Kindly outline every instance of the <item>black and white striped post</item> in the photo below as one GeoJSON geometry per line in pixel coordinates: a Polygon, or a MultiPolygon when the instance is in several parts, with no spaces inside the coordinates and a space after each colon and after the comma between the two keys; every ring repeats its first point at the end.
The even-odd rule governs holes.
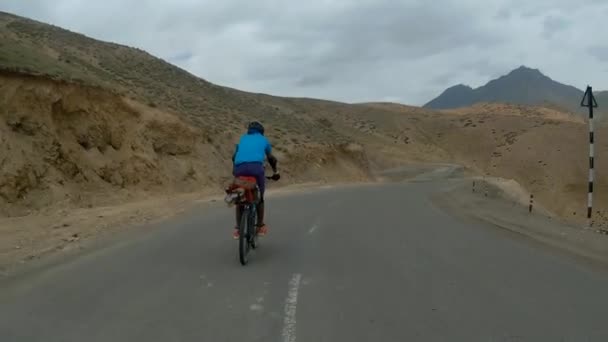
{"type": "Polygon", "coordinates": [[[532,213],[534,202],[534,198],[533,194],[530,194],[529,205],[529,213],[532,213]]]}
{"type": "Polygon", "coordinates": [[[592,215],[593,201],[593,194],[594,172],[594,136],[593,113],[593,109],[598,107],[597,103],[594,97],[591,86],[587,86],[584,96],[581,102],[581,107],[589,107],[589,168],[588,191],[588,204],[587,217],[589,221],[589,227],[591,227],[592,223],[591,219],[592,215]]]}

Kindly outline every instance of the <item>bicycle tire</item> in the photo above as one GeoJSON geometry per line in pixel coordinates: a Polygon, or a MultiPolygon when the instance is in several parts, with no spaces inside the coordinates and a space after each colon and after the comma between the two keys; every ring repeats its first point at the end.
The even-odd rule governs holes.
{"type": "Polygon", "coordinates": [[[252,232],[252,236],[250,240],[250,242],[252,249],[257,249],[259,245],[258,240],[256,221],[257,221],[257,208],[254,204],[251,209],[249,217],[249,227],[253,227],[252,232]]]}
{"type": "Polygon", "coordinates": [[[242,210],[239,228],[239,259],[241,264],[245,266],[248,262],[249,242],[249,234],[250,228],[248,227],[249,219],[249,215],[250,208],[247,206],[242,210]]]}

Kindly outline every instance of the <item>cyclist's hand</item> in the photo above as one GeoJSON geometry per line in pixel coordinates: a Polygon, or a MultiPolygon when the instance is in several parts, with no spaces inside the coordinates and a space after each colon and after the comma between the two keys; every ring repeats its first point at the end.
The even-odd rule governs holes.
{"type": "Polygon", "coordinates": [[[277,181],[281,178],[280,174],[277,172],[275,172],[271,177],[272,180],[277,181]]]}

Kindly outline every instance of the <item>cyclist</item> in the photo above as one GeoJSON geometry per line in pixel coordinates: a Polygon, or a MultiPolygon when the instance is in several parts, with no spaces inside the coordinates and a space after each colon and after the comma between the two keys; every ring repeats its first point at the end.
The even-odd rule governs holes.
{"type": "MultiPolygon", "coordinates": [[[[272,179],[277,180],[281,177],[277,170],[277,159],[273,156],[271,145],[264,135],[264,127],[259,121],[252,121],[248,126],[247,133],[241,136],[240,140],[236,147],[232,157],[233,165],[233,176],[237,177],[244,176],[255,177],[260,191],[260,201],[257,207],[257,225],[258,233],[261,237],[269,231],[264,221],[264,206],[265,176],[264,161],[267,159],[273,171],[272,179]]],[[[236,208],[236,225],[233,234],[233,238],[239,239],[239,232],[238,228],[241,214],[239,205],[236,208]]]]}

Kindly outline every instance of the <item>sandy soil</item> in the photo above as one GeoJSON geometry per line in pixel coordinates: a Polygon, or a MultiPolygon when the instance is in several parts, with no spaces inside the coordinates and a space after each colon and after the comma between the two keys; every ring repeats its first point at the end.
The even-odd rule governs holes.
{"type": "Polygon", "coordinates": [[[19,217],[0,219],[0,274],[8,272],[16,266],[41,257],[58,252],[81,248],[86,248],[87,243],[92,239],[130,227],[150,223],[170,217],[186,210],[199,201],[217,200],[216,196],[201,193],[175,195],[163,198],[155,198],[113,206],[106,206],[90,208],[49,210],[43,213],[19,217]]]}

